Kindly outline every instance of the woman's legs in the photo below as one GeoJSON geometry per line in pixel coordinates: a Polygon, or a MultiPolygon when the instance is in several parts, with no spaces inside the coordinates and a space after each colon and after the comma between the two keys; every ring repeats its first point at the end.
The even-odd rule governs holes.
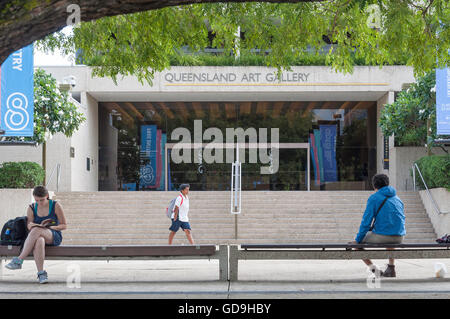
{"type": "Polygon", "coordinates": [[[45,257],[45,240],[43,237],[39,237],[35,243],[33,254],[37,268],[38,272],[44,271],[43,270],[44,263],[45,257]]]}
{"type": "MultiPolygon", "coordinates": [[[[53,244],[53,233],[48,229],[38,227],[34,227],[29,233],[26,240],[22,251],[18,258],[24,260],[33,250],[34,255],[37,251],[35,247],[39,239],[43,237],[44,245],[39,244],[38,246],[41,253],[41,256],[45,256],[45,244],[53,244]]],[[[36,261],[36,255],[35,258],[36,261]]]]}

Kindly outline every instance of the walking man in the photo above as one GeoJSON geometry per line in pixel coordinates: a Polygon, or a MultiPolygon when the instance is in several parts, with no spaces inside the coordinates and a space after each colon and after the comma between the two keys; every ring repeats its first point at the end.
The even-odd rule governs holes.
{"type": "Polygon", "coordinates": [[[191,228],[189,222],[188,216],[189,208],[189,200],[188,196],[190,185],[188,184],[181,184],[180,187],[180,193],[176,200],[174,209],[171,217],[172,221],[172,226],[168,229],[170,230],[169,239],[169,245],[171,245],[174,237],[176,233],[179,229],[181,227],[185,233],[189,243],[193,245],[194,243],[191,232],[191,228]]]}

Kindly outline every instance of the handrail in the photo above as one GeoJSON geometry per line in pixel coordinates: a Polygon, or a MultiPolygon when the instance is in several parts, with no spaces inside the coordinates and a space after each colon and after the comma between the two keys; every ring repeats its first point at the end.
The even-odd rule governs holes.
{"type": "Polygon", "coordinates": [[[236,144],[236,162],[232,163],[231,186],[231,214],[241,214],[241,188],[242,190],[241,179],[242,175],[241,170],[241,162],[239,162],[239,144],[236,144]]]}
{"type": "Polygon", "coordinates": [[[46,185],[46,188],[48,188],[48,186],[50,183],[52,181],[55,169],[55,167],[57,171],[56,184],[56,190],[58,193],[59,189],[60,178],[61,168],[61,164],[57,163],[53,168],[49,179],[46,185]]]}
{"type": "Polygon", "coordinates": [[[415,170],[416,168],[419,173],[419,177],[420,176],[423,183],[426,189],[428,195],[431,200],[436,211],[439,215],[442,214],[430,191],[429,190],[427,185],[425,181],[417,164],[415,163],[413,163],[413,168],[412,166],[413,171],[414,187],[414,192],[416,189],[415,174],[415,170]]]}

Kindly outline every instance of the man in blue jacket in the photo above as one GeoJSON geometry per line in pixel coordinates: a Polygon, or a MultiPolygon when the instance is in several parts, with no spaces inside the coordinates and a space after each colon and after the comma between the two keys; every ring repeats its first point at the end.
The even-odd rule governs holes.
{"type": "MultiPolygon", "coordinates": [[[[378,174],[373,177],[372,184],[376,192],[369,197],[359,230],[354,243],[387,244],[400,244],[406,234],[405,223],[404,204],[396,194],[396,190],[389,185],[389,179],[387,175],[383,174],[378,174]],[[373,229],[370,228],[373,221],[373,229]]],[[[389,263],[385,271],[381,272],[377,266],[372,264],[371,259],[363,260],[372,272],[377,273],[384,277],[396,277],[394,259],[389,259],[389,263]]]]}

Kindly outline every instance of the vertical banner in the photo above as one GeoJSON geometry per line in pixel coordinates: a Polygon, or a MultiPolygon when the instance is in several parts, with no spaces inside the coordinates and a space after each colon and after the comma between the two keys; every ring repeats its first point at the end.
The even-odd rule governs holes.
{"type": "Polygon", "coordinates": [[[168,191],[171,191],[173,187],[171,179],[171,168],[170,170],[171,153],[172,149],[168,149],[167,163],[168,167],[168,191]]]}
{"type": "Polygon", "coordinates": [[[1,87],[0,100],[0,128],[6,131],[4,136],[25,136],[30,137],[34,135],[34,87],[33,76],[34,72],[33,67],[33,46],[32,44],[15,52],[10,55],[1,66],[1,78],[0,82],[1,87]]]}
{"type": "Polygon", "coordinates": [[[140,189],[149,188],[155,185],[156,181],[157,161],[156,155],[157,151],[157,144],[156,146],[157,139],[157,129],[156,125],[141,125],[141,148],[140,152],[141,156],[140,187],[140,189]]]}
{"type": "Polygon", "coordinates": [[[157,161],[156,170],[156,177],[155,184],[150,187],[158,189],[160,187],[162,171],[162,165],[161,148],[162,132],[161,130],[157,130],[157,137],[156,144],[157,148],[156,155],[156,163],[157,161]]]}
{"type": "Polygon", "coordinates": [[[320,185],[320,174],[319,165],[317,148],[316,146],[314,134],[310,134],[309,143],[310,141],[310,147],[311,157],[313,164],[314,169],[314,173],[315,179],[314,177],[315,185],[318,186],[320,185]]]}
{"type": "Polygon", "coordinates": [[[437,135],[450,135],[450,68],[446,68],[444,69],[436,69],[436,115],[437,135]]]}
{"type": "Polygon", "coordinates": [[[167,140],[167,136],[166,133],[162,133],[161,136],[161,165],[162,163],[161,170],[161,174],[160,185],[158,189],[162,191],[165,190],[165,171],[166,163],[165,152],[165,148],[167,140]]]}
{"type": "Polygon", "coordinates": [[[337,182],[337,173],[336,150],[336,145],[337,125],[320,125],[319,127],[321,139],[320,142],[323,158],[322,157],[323,173],[323,182],[337,182]]]}
{"type": "Polygon", "coordinates": [[[387,170],[389,170],[389,137],[384,136],[384,149],[383,168],[387,170]]]}
{"type": "Polygon", "coordinates": [[[323,167],[323,153],[321,145],[321,133],[319,129],[314,129],[313,132],[314,132],[315,142],[317,153],[318,162],[319,166],[318,167],[320,174],[320,183],[321,185],[324,181],[324,177],[323,179],[324,174],[323,167]]]}

